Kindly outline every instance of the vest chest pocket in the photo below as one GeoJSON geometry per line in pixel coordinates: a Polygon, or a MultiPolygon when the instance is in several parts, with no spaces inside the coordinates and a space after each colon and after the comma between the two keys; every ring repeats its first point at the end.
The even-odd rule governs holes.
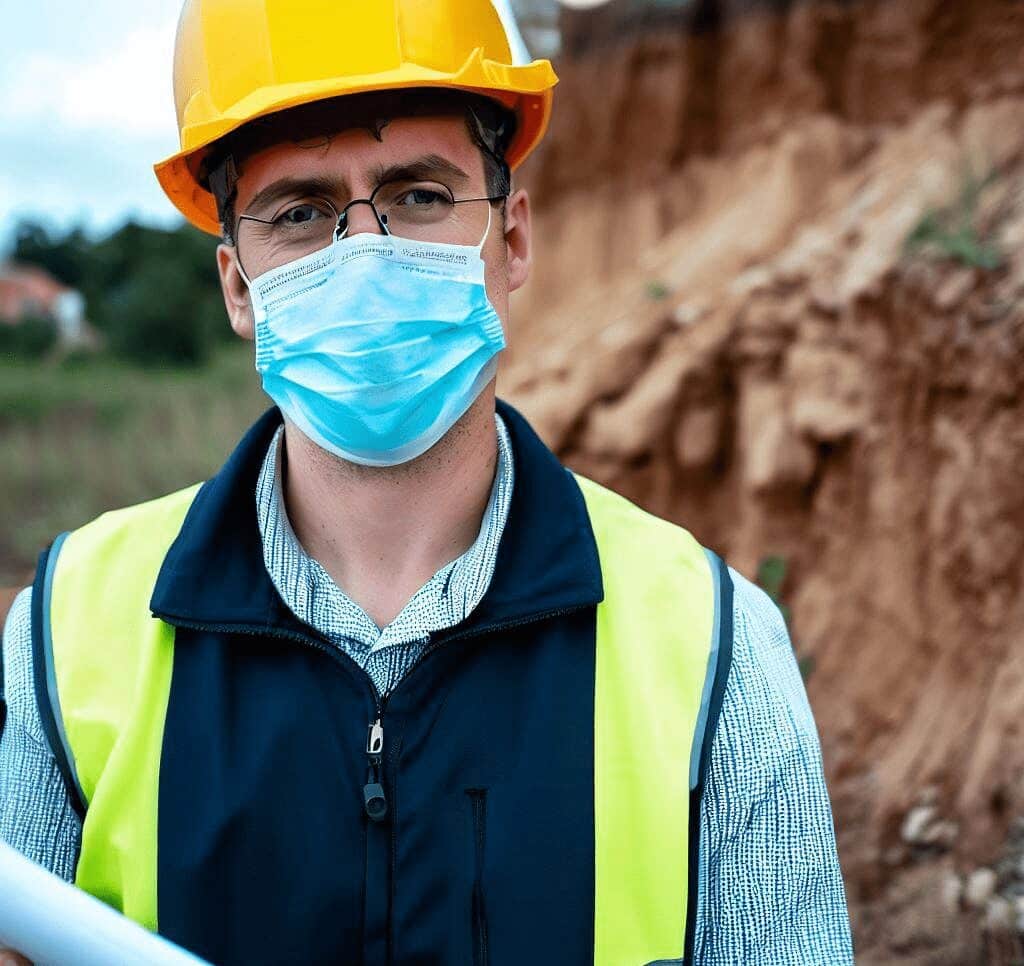
{"type": "Polygon", "coordinates": [[[593,826],[586,783],[499,776],[492,782],[461,786],[459,855],[464,863],[464,886],[456,912],[459,931],[470,942],[464,959],[458,962],[471,966],[593,966],[593,826]]]}
{"type": "Polygon", "coordinates": [[[484,884],[484,870],[486,847],[487,801],[487,788],[472,788],[465,791],[471,802],[471,827],[474,862],[473,869],[473,882],[471,898],[472,958],[472,966],[488,966],[488,940],[486,906],[484,884]]]}

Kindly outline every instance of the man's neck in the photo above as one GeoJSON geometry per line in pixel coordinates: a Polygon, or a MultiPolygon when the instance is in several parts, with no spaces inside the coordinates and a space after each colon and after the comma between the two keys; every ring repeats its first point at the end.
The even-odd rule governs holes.
{"type": "Polygon", "coordinates": [[[493,388],[489,387],[445,437],[421,457],[395,467],[365,467],[342,461],[313,444],[290,423],[285,429],[284,497],[290,523],[300,543],[348,596],[360,605],[381,629],[393,620],[413,595],[441,567],[465,553],[477,537],[493,484],[497,460],[493,388]]]}

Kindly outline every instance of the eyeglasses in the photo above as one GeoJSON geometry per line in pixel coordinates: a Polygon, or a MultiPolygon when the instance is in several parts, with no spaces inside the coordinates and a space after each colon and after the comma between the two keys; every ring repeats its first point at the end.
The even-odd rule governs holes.
{"type": "Polygon", "coordinates": [[[245,275],[251,279],[330,245],[334,240],[344,237],[349,228],[349,211],[356,205],[366,204],[370,206],[383,233],[412,240],[456,244],[475,244],[486,230],[486,208],[459,207],[472,202],[492,202],[504,200],[506,195],[457,199],[446,185],[433,181],[392,181],[378,185],[369,198],[353,199],[339,211],[329,199],[317,197],[288,200],[280,211],[268,219],[249,214],[239,215],[235,234],[238,257],[245,275]]]}

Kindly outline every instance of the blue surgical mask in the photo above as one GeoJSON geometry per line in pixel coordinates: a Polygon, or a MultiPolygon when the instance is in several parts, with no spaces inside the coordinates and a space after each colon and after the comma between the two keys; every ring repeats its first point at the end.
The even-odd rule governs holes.
{"type": "Polygon", "coordinates": [[[448,432],[497,373],[497,354],[506,346],[501,321],[487,296],[481,252],[488,231],[477,246],[419,242],[393,236],[364,233],[335,239],[330,246],[256,277],[248,283],[255,320],[256,368],[262,374],[264,390],[299,429],[319,446],[350,462],[389,467],[422,455],[448,432]]]}

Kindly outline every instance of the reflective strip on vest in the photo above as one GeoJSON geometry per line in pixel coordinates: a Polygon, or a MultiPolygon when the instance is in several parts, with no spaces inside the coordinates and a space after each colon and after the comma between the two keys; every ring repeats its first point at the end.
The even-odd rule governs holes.
{"type": "MultiPolygon", "coordinates": [[[[595,900],[594,915],[594,964],[606,966],[682,959],[687,921],[689,877],[696,865],[690,851],[690,794],[697,783],[717,659],[719,589],[717,559],[683,529],[651,515],[594,482],[578,477],[601,558],[605,596],[597,611],[594,743],[595,900]]],[[[54,546],[49,568],[49,641],[57,696],[51,697],[67,757],[87,808],[75,884],[151,930],[157,930],[157,833],[160,761],[173,662],[174,628],[150,615],[149,603],[158,572],[199,488],[199,484],[158,500],[103,515],[54,546]]]]}

